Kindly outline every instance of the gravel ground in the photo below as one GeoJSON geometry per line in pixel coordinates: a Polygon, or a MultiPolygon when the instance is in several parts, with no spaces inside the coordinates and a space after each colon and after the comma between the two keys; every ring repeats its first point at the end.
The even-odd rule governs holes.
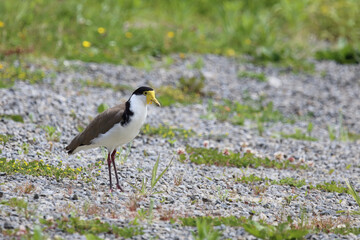
{"type": "MultiPolygon", "coordinates": [[[[189,68],[200,56],[189,57],[185,60],[175,58],[175,62],[170,67],[158,62],[149,72],[130,67],[69,61],[57,66],[58,71],[48,70],[48,76],[41,85],[32,85],[19,81],[10,89],[0,89],[0,114],[21,114],[24,118],[24,124],[7,119],[0,119],[0,134],[14,135],[10,141],[0,147],[2,157],[9,159],[42,160],[48,164],[57,165],[60,161],[74,168],[83,167],[104,159],[104,154],[100,148],[68,156],[63,149],[77,132],[76,125],[88,123],[90,118],[96,115],[98,104],[105,103],[112,106],[128,98],[132,91],[118,91],[84,86],[80,81],[101,79],[112,84],[124,84],[136,88],[142,85],[151,85],[155,88],[165,85],[175,85],[180,77],[204,75],[206,84],[204,92],[214,92],[213,101],[225,98],[242,102],[245,92],[255,99],[263,96],[287,117],[295,117],[296,123],[266,123],[264,135],[260,137],[256,125],[247,121],[243,127],[202,117],[207,113],[207,102],[187,106],[149,107],[147,122],[154,127],[163,124],[194,130],[198,135],[189,139],[178,139],[174,144],[159,136],[140,135],[132,143],[129,156],[122,164],[118,161],[118,169],[125,192],[109,193],[107,167],[103,165],[98,176],[91,182],[65,179],[58,181],[52,178],[36,177],[28,175],[0,173],[0,201],[16,197],[26,199],[33,214],[29,219],[8,206],[0,205],[0,229],[34,228],[40,218],[55,219],[74,214],[89,220],[96,217],[119,226],[128,226],[138,213],[129,208],[137,191],[130,184],[139,185],[144,177],[150,178],[155,161],[159,157],[161,171],[174,158],[174,162],[158,184],[156,190],[162,193],[137,199],[139,209],[149,207],[150,199],[154,201],[153,219],[140,221],[144,234],[133,238],[138,239],[147,239],[154,237],[161,239],[189,239],[196,228],[186,227],[163,220],[165,215],[180,216],[244,216],[274,224],[284,221],[288,215],[298,222],[304,211],[308,219],[341,219],[341,215],[354,227],[360,227],[359,218],[355,215],[348,215],[337,211],[353,211],[359,209],[356,203],[349,194],[310,190],[306,186],[299,188],[282,185],[268,185],[262,193],[257,194],[253,185],[235,182],[233,177],[253,174],[275,180],[290,177],[306,180],[307,185],[335,181],[343,183],[347,178],[359,191],[360,153],[358,142],[329,141],[328,125],[337,130],[347,127],[352,133],[360,133],[360,102],[358,98],[360,90],[360,65],[339,65],[332,62],[315,62],[315,74],[294,73],[287,69],[254,66],[247,63],[240,63],[232,59],[207,54],[203,58],[204,65],[200,70],[189,68]],[[178,161],[177,152],[188,145],[198,147],[208,143],[212,147],[240,152],[252,151],[272,159],[280,152],[310,166],[305,170],[262,168],[241,168],[198,165],[189,162],[183,163],[178,161]],[[276,138],[280,131],[291,133],[297,128],[305,131],[310,121],[315,126],[311,136],[318,138],[316,142],[276,138]],[[52,125],[61,132],[60,142],[54,142],[51,150],[44,131],[40,126],[52,125]],[[263,73],[268,77],[268,82],[260,82],[250,78],[240,78],[236,75],[240,71],[249,71],[263,73]],[[21,187],[30,183],[36,187],[29,195],[21,191],[21,187]],[[30,146],[26,155],[22,149],[23,142],[30,146]],[[289,203],[285,201],[290,197],[296,198],[289,203]],[[224,134],[228,135],[222,138],[216,137],[224,134]],[[175,179],[182,179],[179,184],[175,179]]],[[[221,226],[223,239],[255,239],[243,229],[221,226]]],[[[307,239],[356,239],[360,236],[319,233],[306,235],[307,239]]],[[[44,232],[51,238],[59,236],[65,239],[85,239],[83,235],[66,233],[55,229],[49,229],[44,232]]],[[[113,239],[114,235],[99,234],[101,238],[113,239]]],[[[8,238],[0,232],[0,238],[8,238]]]]}

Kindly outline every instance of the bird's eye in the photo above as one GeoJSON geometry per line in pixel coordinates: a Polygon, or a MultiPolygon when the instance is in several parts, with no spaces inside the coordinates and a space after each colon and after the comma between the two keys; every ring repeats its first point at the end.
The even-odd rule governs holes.
{"type": "Polygon", "coordinates": [[[147,92],[144,92],[144,95],[147,95],[147,92]]]}

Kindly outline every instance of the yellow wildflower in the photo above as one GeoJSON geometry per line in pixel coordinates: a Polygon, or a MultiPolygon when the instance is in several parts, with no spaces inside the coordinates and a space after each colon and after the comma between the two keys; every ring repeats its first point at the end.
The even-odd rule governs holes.
{"type": "Polygon", "coordinates": [[[82,44],[83,47],[88,48],[92,45],[91,44],[89,41],[83,41],[82,44]]]}
{"type": "Polygon", "coordinates": [[[329,12],[329,7],[325,5],[323,5],[322,7],[321,5],[321,10],[322,14],[327,15],[329,12]]]}
{"type": "Polygon", "coordinates": [[[3,21],[0,21],[0,28],[3,28],[5,25],[3,21]]]}
{"type": "Polygon", "coordinates": [[[130,39],[131,37],[132,39],[133,35],[131,32],[126,32],[125,35],[125,37],[130,39]]]}
{"type": "Polygon", "coordinates": [[[0,69],[3,69],[3,66],[0,62],[0,69]]]}
{"type": "Polygon", "coordinates": [[[247,45],[250,45],[251,43],[251,41],[248,37],[245,41],[246,46],[247,45]]]}
{"type": "Polygon", "coordinates": [[[230,48],[231,49],[227,49],[226,54],[228,56],[235,56],[235,50],[230,48]]]}
{"type": "Polygon", "coordinates": [[[17,76],[21,79],[24,79],[26,76],[27,75],[23,72],[22,72],[17,76]]]}
{"type": "Polygon", "coordinates": [[[102,27],[99,27],[97,30],[99,34],[104,34],[106,31],[106,29],[102,27]]]}
{"type": "Polygon", "coordinates": [[[185,57],[185,54],[183,53],[179,53],[179,57],[182,59],[186,58],[185,57]]]}
{"type": "Polygon", "coordinates": [[[167,37],[170,38],[174,38],[175,34],[175,33],[171,31],[167,33],[167,37]]]}

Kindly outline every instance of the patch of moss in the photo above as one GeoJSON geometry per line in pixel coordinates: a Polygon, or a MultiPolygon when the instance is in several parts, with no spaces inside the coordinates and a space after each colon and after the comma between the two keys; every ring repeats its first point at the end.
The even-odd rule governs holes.
{"type": "Polygon", "coordinates": [[[9,174],[14,174],[19,173],[27,175],[40,176],[54,177],[58,180],[63,178],[76,179],[79,173],[83,171],[82,167],[75,169],[68,166],[63,166],[62,161],[56,166],[44,163],[43,159],[39,161],[38,160],[30,161],[30,162],[23,160],[8,160],[5,158],[0,158],[0,171],[9,174]]]}
{"type": "Polygon", "coordinates": [[[267,80],[267,78],[265,74],[263,73],[252,72],[246,71],[242,71],[238,72],[238,77],[241,78],[250,78],[255,79],[260,82],[266,82],[267,80]]]}
{"type": "Polygon", "coordinates": [[[162,106],[169,106],[178,103],[178,104],[187,105],[200,102],[201,100],[201,96],[204,96],[204,93],[202,91],[204,86],[205,80],[204,76],[201,75],[200,77],[193,77],[189,78],[181,77],[178,82],[177,87],[167,86],[163,86],[157,89],[157,97],[162,106]]]}
{"type": "Polygon", "coordinates": [[[24,123],[24,120],[22,116],[20,115],[15,115],[17,114],[12,115],[2,114],[4,115],[0,115],[0,118],[5,118],[10,119],[16,122],[19,122],[24,123]]]}
{"type": "Polygon", "coordinates": [[[150,126],[149,124],[145,124],[142,129],[141,131],[143,134],[153,136],[151,135],[156,135],[160,136],[164,138],[168,138],[172,139],[177,138],[181,138],[186,139],[195,135],[197,134],[192,130],[193,129],[188,130],[181,128],[172,127],[168,125],[161,125],[157,127],[150,126]]]}
{"type": "Polygon", "coordinates": [[[359,64],[360,62],[360,50],[349,44],[343,44],[343,45],[334,49],[329,49],[318,51],[316,52],[315,56],[317,60],[333,60],[341,64],[359,64]]]}
{"type": "Polygon", "coordinates": [[[286,121],[289,122],[279,111],[274,109],[272,101],[266,104],[263,103],[263,98],[256,101],[252,101],[248,104],[243,104],[229,100],[225,99],[222,104],[217,105],[213,105],[210,109],[218,120],[223,121],[229,121],[235,124],[239,125],[243,125],[246,119],[256,121],[261,123],[268,122],[277,122],[281,121],[282,122],[286,121]]]}
{"type": "MultiPolygon", "coordinates": [[[[109,223],[101,221],[100,219],[95,219],[83,220],[78,217],[72,217],[68,218],[57,219],[55,226],[61,230],[68,233],[72,234],[74,233],[78,233],[82,235],[106,233],[110,234],[114,234],[116,237],[131,238],[137,235],[142,235],[143,233],[141,228],[133,227],[128,227],[120,228],[114,225],[110,225],[109,223]]],[[[53,223],[40,218],[40,222],[48,226],[52,226],[53,223]]]]}
{"type": "Polygon", "coordinates": [[[11,65],[6,65],[1,69],[0,70],[0,88],[9,88],[13,86],[16,80],[17,81],[25,81],[31,84],[35,84],[42,83],[43,80],[45,76],[44,72],[40,70],[31,71],[28,69],[21,66],[15,67],[17,66],[11,65]]]}
{"type": "Polygon", "coordinates": [[[310,141],[316,141],[319,139],[312,137],[306,133],[303,132],[299,129],[295,129],[295,133],[289,134],[287,134],[283,132],[280,133],[281,137],[286,138],[290,138],[299,140],[310,141]]]}
{"type": "Polygon", "coordinates": [[[4,145],[14,136],[10,135],[4,135],[0,134],[0,143],[2,143],[4,145]]]}
{"type": "Polygon", "coordinates": [[[261,166],[269,168],[286,169],[286,168],[301,169],[307,169],[307,165],[293,164],[288,160],[281,161],[271,160],[268,158],[262,158],[258,157],[251,153],[236,153],[229,151],[224,152],[226,153],[221,152],[217,149],[205,148],[198,148],[187,146],[186,149],[187,154],[183,154],[179,155],[180,161],[184,162],[187,159],[194,163],[199,164],[205,164],[221,166],[249,167],[257,168],[261,166]]]}

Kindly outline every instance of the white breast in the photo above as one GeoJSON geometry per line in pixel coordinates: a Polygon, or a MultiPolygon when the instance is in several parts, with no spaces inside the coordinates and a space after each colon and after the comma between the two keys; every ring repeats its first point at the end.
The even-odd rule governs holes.
{"type": "Polygon", "coordinates": [[[130,101],[130,109],[134,114],[130,117],[130,121],[127,124],[123,126],[119,123],[118,123],[107,132],[101,135],[92,141],[92,145],[102,146],[106,147],[110,151],[111,151],[122,145],[123,145],[133,140],[139,133],[140,129],[145,121],[147,114],[147,109],[146,102],[144,102],[141,96],[137,97],[134,94],[130,101]]]}

